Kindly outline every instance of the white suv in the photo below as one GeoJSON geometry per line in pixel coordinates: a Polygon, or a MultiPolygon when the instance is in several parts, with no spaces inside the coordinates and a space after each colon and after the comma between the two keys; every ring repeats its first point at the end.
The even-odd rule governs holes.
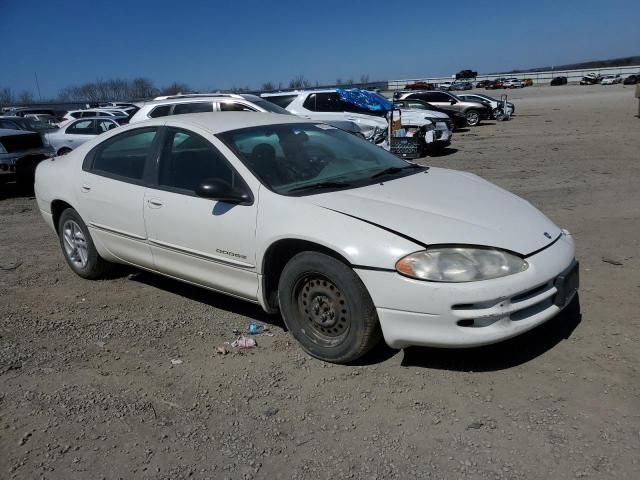
{"type": "Polygon", "coordinates": [[[386,112],[382,111],[379,115],[342,100],[335,89],[323,89],[320,90],[294,91],[263,94],[260,96],[296,115],[306,118],[324,122],[339,120],[345,120],[357,123],[366,139],[378,145],[386,140],[388,125],[386,118],[386,112]]]}
{"type": "Polygon", "coordinates": [[[195,94],[158,97],[153,100],[142,105],[139,111],[131,118],[130,123],[135,123],[153,118],[190,113],[239,111],[256,112],[267,112],[285,114],[290,114],[287,111],[257,96],[248,94],[195,94]]]}
{"type": "MultiPolygon", "coordinates": [[[[279,114],[292,115],[290,112],[273,103],[251,94],[230,94],[221,93],[217,94],[187,94],[157,97],[152,101],[144,104],[136,114],[131,118],[130,123],[135,123],[153,118],[191,113],[214,112],[235,112],[239,111],[250,112],[275,113],[279,114]]],[[[337,128],[358,136],[364,136],[360,128],[355,122],[338,120],[326,122],[337,128]]]]}

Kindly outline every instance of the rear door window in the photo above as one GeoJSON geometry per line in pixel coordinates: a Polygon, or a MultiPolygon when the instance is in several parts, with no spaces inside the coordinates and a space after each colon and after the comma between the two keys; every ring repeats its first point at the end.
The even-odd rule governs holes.
{"type": "Polygon", "coordinates": [[[343,103],[337,92],[328,92],[326,93],[316,93],[316,111],[321,112],[341,112],[345,111],[343,103]]]}
{"type": "Polygon", "coordinates": [[[213,112],[213,102],[192,102],[190,103],[177,104],[174,106],[173,115],[193,113],[208,112],[213,112]]]}
{"type": "Polygon", "coordinates": [[[95,135],[95,120],[79,120],[68,127],[65,133],[69,134],[90,135],[95,135]]]}
{"type": "Polygon", "coordinates": [[[263,97],[264,99],[281,107],[285,108],[297,97],[297,93],[293,95],[287,95],[263,97]]]}
{"type": "Polygon", "coordinates": [[[229,101],[227,102],[220,102],[219,106],[221,111],[242,111],[255,112],[255,109],[243,104],[238,102],[229,101]]]}
{"type": "Polygon", "coordinates": [[[163,106],[154,107],[149,114],[150,119],[151,118],[156,118],[166,116],[168,116],[170,111],[171,105],[161,105],[163,106]]]}
{"type": "Polygon", "coordinates": [[[90,170],[93,173],[123,181],[129,181],[133,183],[142,183],[146,160],[151,151],[157,132],[157,128],[147,128],[126,132],[115,136],[100,146],[95,153],[90,170]]]}

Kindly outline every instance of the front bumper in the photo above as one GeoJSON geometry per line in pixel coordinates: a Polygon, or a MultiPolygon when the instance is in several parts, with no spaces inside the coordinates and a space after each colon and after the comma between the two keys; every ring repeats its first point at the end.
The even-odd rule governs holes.
{"type": "MultiPolygon", "coordinates": [[[[12,175],[19,172],[20,166],[23,161],[38,157],[45,158],[55,156],[55,150],[49,146],[30,150],[0,154],[0,175],[12,175]]],[[[30,165],[34,162],[25,162],[24,165],[30,165]]]]}
{"type": "Polygon", "coordinates": [[[370,270],[356,270],[366,286],[375,304],[386,343],[393,348],[401,348],[413,345],[453,348],[480,346],[498,342],[521,334],[545,322],[555,316],[572,300],[577,290],[568,287],[561,288],[558,278],[566,275],[567,269],[575,263],[574,243],[570,235],[564,234],[554,244],[527,259],[529,267],[526,271],[506,277],[478,282],[458,283],[425,282],[404,277],[394,272],[370,270]]]}

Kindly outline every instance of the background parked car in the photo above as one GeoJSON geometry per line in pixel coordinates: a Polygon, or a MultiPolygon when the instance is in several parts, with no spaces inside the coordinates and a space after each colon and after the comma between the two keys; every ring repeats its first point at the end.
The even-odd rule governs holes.
{"type": "Polygon", "coordinates": [[[601,80],[601,85],[610,85],[617,84],[622,82],[622,79],[620,75],[605,75],[601,80]]]}
{"type": "Polygon", "coordinates": [[[361,108],[348,102],[343,101],[336,89],[322,89],[320,90],[311,90],[290,92],[264,93],[261,97],[284,108],[295,115],[324,122],[330,122],[334,120],[346,120],[356,122],[362,130],[366,139],[376,144],[381,144],[387,139],[388,131],[388,124],[386,118],[387,111],[383,110],[376,112],[361,108]]]}
{"type": "Polygon", "coordinates": [[[490,81],[487,85],[486,83],[485,89],[500,89],[504,88],[504,79],[496,79],[492,81],[490,81]]]}
{"type": "Polygon", "coordinates": [[[640,75],[629,75],[623,80],[623,84],[626,85],[634,85],[640,81],[640,75]]]}
{"type": "Polygon", "coordinates": [[[431,90],[435,88],[434,84],[420,81],[414,83],[406,85],[405,88],[407,90],[431,90]]]}
{"type": "Polygon", "coordinates": [[[477,102],[467,102],[462,100],[449,92],[437,91],[426,91],[424,92],[411,92],[400,94],[398,99],[402,100],[407,99],[415,99],[422,100],[439,107],[447,111],[451,111],[463,113],[466,117],[468,126],[475,126],[479,124],[482,119],[487,119],[491,118],[491,108],[477,102]]]}
{"type": "Polygon", "coordinates": [[[555,77],[551,80],[550,85],[553,86],[566,85],[567,83],[567,77],[565,76],[557,76],[559,77],[555,77]]]}
{"type": "Polygon", "coordinates": [[[533,81],[532,79],[521,79],[523,86],[524,87],[532,86],[534,82],[533,81]]]}
{"type": "Polygon", "coordinates": [[[396,104],[415,110],[422,110],[441,113],[449,117],[451,123],[447,125],[452,131],[459,128],[463,128],[467,126],[466,116],[464,113],[450,110],[445,110],[439,107],[419,99],[411,98],[412,99],[400,100],[401,94],[410,93],[405,91],[395,92],[393,102],[396,104]],[[404,102],[412,102],[410,103],[402,103],[404,102]]]}
{"type": "Polygon", "coordinates": [[[478,82],[475,84],[476,88],[485,88],[493,81],[489,80],[482,80],[478,82]]]}
{"type": "Polygon", "coordinates": [[[522,82],[519,79],[515,78],[509,78],[503,82],[503,88],[523,88],[524,86],[522,82]]]}
{"type": "Polygon", "coordinates": [[[42,136],[37,132],[12,129],[5,129],[0,127],[0,182],[3,183],[15,179],[21,188],[27,188],[32,186],[36,167],[43,160],[53,155],[53,149],[49,146],[44,144],[42,136]]]}
{"type": "Polygon", "coordinates": [[[450,90],[455,91],[460,91],[469,90],[473,89],[473,86],[471,82],[465,81],[456,81],[451,85],[450,90]]]}
{"type": "Polygon", "coordinates": [[[30,118],[40,122],[42,122],[52,128],[57,128],[60,124],[59,118],[49,114],[26,114],[23,118],[30,118]]]}
{"type": "Polygon", "coordinates": [[[96,117],[94,118],[83,118],[69,122],[61,127],[56,132],[51,132],[46,134],[47,141],[55,151],[57,155],[63,155],[67,153],[100,134],[118,127],[120,124],[116,119],[104,117],[96,117]]]}
{"type": "MultiPolygon", "coordinates": [[[[498,112],[498,109],[502,108],[502,101],[490,96],[481,94],[462,94],[456,96],[466,101],[475,102],[479,102],[487,105],[491,108],[492,112],[492,118],[496,119],[495,118],[498,112]]],[[[515,113],[515,105],[511,102],[507,102],[508,115],[515,113]]]]}
{"type": "Polygon", "coordinates": [[[590,73],[582,77],[580,84],[581,85],[592,85],[600,82],[601,78],[600,74],[590,73]]]}
{"type": "Polygon", "coordinates": [[[453,82],[449,81],[444,81],[446,82],[439,83],[437,86],[438,89],[444,91],[448,91],[450,90],[452,85],[453,85],[453,82]]]}
{"type": "Polygon", "coordinates": [[[28,116],[23,117],[17,116],[0,116],[0,128],[13,129],[43,133],[56,129],[47,123],[28,116]]]}
{"type": "Polygon", "coordinates": [[[111,118],[121,124],[128,123],[129,117],[125,113],[121,112],[104,109],[88,109],[84,110],[73,110],[66,113],[63,117],[63,121],[68,121],[81,118],[94,117],[107,117],[111,118]]]}

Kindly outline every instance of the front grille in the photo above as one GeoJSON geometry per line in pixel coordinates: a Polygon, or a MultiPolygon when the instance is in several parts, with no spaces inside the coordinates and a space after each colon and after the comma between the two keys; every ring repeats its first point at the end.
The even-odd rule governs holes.
{"type": "Polygon", "coordinates": [[[491,325],[500,320],[506,319],[510,321],[517,321],[529,318],[547,309],[553,305],[553,300],[557,290],[552,280],[543,284],[519,293],[511,297],[480,302],[453,305],[452,309],[455,316],[459,318],[458,325],[466,327],[479,328],[491,325]]]}

